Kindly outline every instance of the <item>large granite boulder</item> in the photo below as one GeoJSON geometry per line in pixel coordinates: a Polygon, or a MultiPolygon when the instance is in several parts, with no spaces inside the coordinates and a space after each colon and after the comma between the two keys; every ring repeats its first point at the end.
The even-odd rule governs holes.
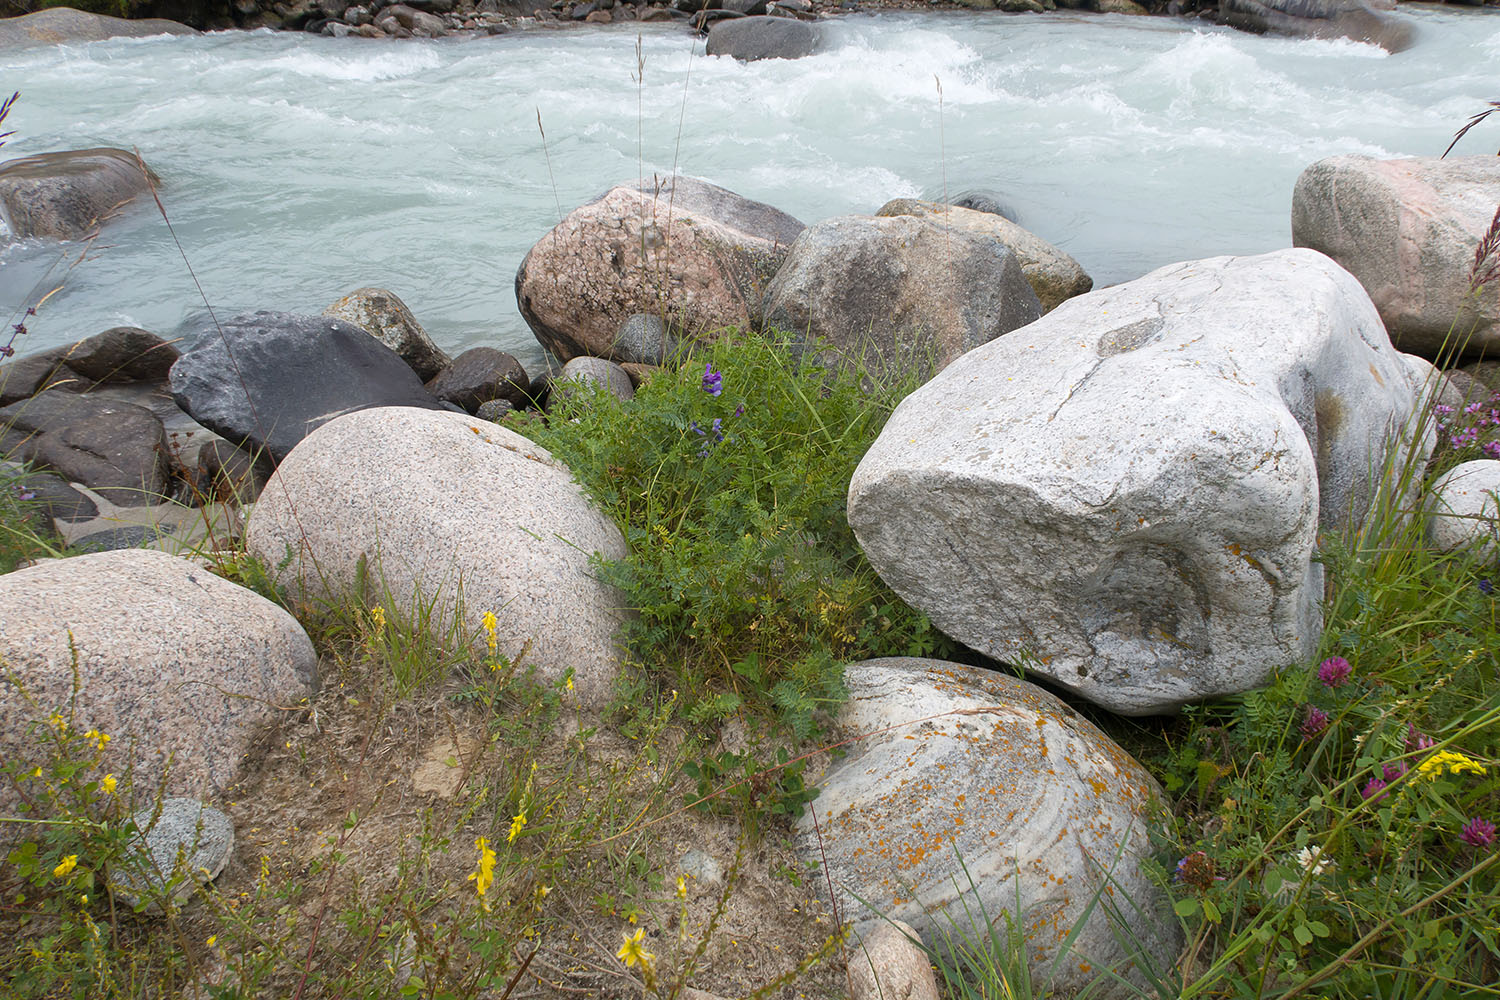
{"type": "Polygon", "coordinates": [[[1374,500],[1387,447],[1418,402],[1418,369],[1392,347],[1369,298],[1349,274],[1315,251],[1287,250],[1255,257],[1223,257],[1171,265],[1131,282],[1071,299],[1032,326],[967,353],[899,406],[851,478],[848,519],[872,564],[886,582],[950,636],[995,658],[1017,663],[1123,715],[1168,712],[1189,701],[1259,687],[1275,670],[1313,656],[1321,629],[1322,567],[1313,560],[1317,535],[1360,521],[1374,500]]]}
{"type": "Polygon", "coordinates": [[[582,355],[610,358],[617,331],[630,316],[643,313],[667,316],[678,336],[695,337],[727,327],[746,329],[759,327],[761,295],[804,225],[783,212],[700,180],[680,177],[657,186],[620,185],[573,212],[529,250],[516,275],[516,294],[521,312],[542,345],[563,362],[582,355]]]}
{"type": "MultiPolygon", "coordinates": [[[[27,761],[39,748],[27,725],[56,713],[77,733],[95,730],[112,737],[105,748],[105,770],[132,775],[138,801],[152,797],[165,775],[167,793],[206,797],[228,787],[258,731],[286,706],[297,704],[315,684],[316,656],[307,635],[288,613],[265,599],[181,559],[159,552],[132,550],[52,560],[0,577],[0,663],[0,758],[27,761]]],[[[11,782],[0,783],[0,813],[13,814],[21,802],[11,782]]]]}
{"type": "Polygon", "coordinates": [[[0,426],[8,429],[7,439],[17,443],[8,450],[11,456],[54,469],[69,481],[81,483],[120,506],[141,506],[159,502],[170,486],[170,465],[166,432],[161,420],[149,409],[132,403],[52,389],[0,409],[0,426]]]}
{"type": "Polygon", "coordinates": [[[751,16],[720,21],[709,32],[705,47],[705,55],[725,55],[741,61],[754,61],[766,59],[795,59],[815,54],[826,48],[827,42],[821,25],[784,17],[766,16],[751,16]]]}
{"type": "Polygon", "coordinates": [[[1434,481],[1429,490],[1426,527],[1428,545],[1442,552],[1470,551],[1476,558],[1491,559],[1500,553],[1500,460],[1479,459],[1461,463],[1434,481]]]}
{"type": "Polygon", "coordinates": [[[310,431],[344,413],[371,407],[398,406],[438,409],[442,407],[402,358],[359,326],[331,318],[263,311],[236,317],[204,331],[197,346],[183,354],[171,368],[169,384],[177,404],[199,422],[232,442],[257,452],[263,449],[273,461],[280,462],[310,431]]]}
{"type": "Polygon", "coordinates": [[[156,18],[130,20],[85,12],[67,7],[58,7],[0,20],[0,49],[25,46],[97,41],[113,37],[145,37],[159,35],[194,35],[200,33],[187,25],[156,18]]]}
{"type": "Polygon", "coordinates": [[[391,291],[382,288],[363,287],[338,300],[323,311],[323,315],[344,321],[364,329],[402,357],[424,382],[431,380],[453,362],[448,355],[435,345],[403,301],[391,291]]]}
{"type": "Polygon", "coordinates": [[[1218,16],[1221,23],[1247,31],[1307,38],[1346,38],[1380,47],[1392,52],[1402,52],[1414,43],[1416,35],[1415,25],[1406,18],[1379,10],[1365,0],[1221,0],[1218,16]]]}
{"type": "Polygon", "coordinates": [[[1435,359],[1446,345],[1475,353],[1500,350],[1500,288],[1493,284],[1476,297],[1470,294],[1475,252],[1495,218],[1500,199],[1500,158],[1489,156],[1384,160],[1345,154],[1318,161],[1303,171],[1294,188],[1291,225],[1294,244],[1326,253],[1358,278],[1371,296],[1393,340],[1403,349],[1435,359]]]}
{"type": "Polygon", "coordinates": [[[543,679],[556,679],[573,666],[580,702],[594,708],[606,701],[621,661],[613,639],[624,598],[595,578],[591,557],[623,559],[625,548],[618,530],[589,504],[568,470],[545,451],[512,431],[459,414],[402,407],[370,409],[346,415],[314,431],[284,462],[260,496],[247,533],[248,549],[278,569],[282,583],[297,593],[371,602],[387,591],[400,609],[432,601],[436,621],[450,620],[461,605],[463,629],[483,647],[482,618],[487,611],[497,615],[498,652],[536,664],[543,679]],[[372,588],[369,594],[352,594],[362,581],[372,588]]]}
{"type": "Polygon", "coordinates": [[[855,739],[847,755],[816,783],[822,792],[797,824],[797,851],[831,881],[840,912],[862,934],[888,917],[909,923],[929,945],[942,951],[945,940],[985,941],[985,914],[1003,937],[1007,913],[1024,937],[1033,981],[1066,997],[1091,984],[1101,998],[1138,995],[1104,978],[1105,967],[1134,979],[1117,923],[1124,921],[1157,970],[1168,971],[1177,956],[1181,935],[1164,895],[1140,864],[1150,853],[1150,829],[1163,819],[1156,783],[1136,761],[1063,702],[1034,685],[1000,673],[936,660],[899,658],[866,661],[848,666],[845,679],[851,695],[837,720],[855,739]],[[1059,961],[1060,944],[1084,920],[1070,952],[1059,961]],[[1085,920],[1085,911],[1100,892],[1105,895],[1085,920]]]}
{"type": "Polygon", "coordinates": [[[1019,260],[1022,271],[1041,303],[1043,311],[1049,311],[1068,298],[1088,292],[1093,286],[1092,279],[1071,256],[1000,214],[912,199],[895,199],[883,205],[876,214],[880,217],[910,216],[927,219],[940,226],[993,237],[1013,251],[1019,260]]]}
{"type": "Polygon", "coordinates": [[[158,179],[133,153],[111,147],[46,153],[0,162],[0,218],[17,238],[49,237],[70,241],[88,237],[117,209],[148,191],[158,179]]]}
{"type": "Polygon", "coordinates": [[[763,323],[799,337],[825,339],[837,358],[882,368],[940,370],[961,354],[1039,318],[1042,306],[1026,279],[1017,254],[991,235],[941,226],[931,220],[909,216],[889,217],[845,216],[828,219],[806,229],[793,244],[787,259],[765,292],[763,323]]]}

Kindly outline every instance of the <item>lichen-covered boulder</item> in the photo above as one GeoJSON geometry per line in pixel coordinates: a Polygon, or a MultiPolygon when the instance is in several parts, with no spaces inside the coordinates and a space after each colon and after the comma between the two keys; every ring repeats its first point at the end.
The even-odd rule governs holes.
{"type": "Polygon", "coordinates": [[[950,636],[997,659],[1019,663],[1114,711],[1136,715],[1173,711],[1187,701],[1261,686],[1274,670],[1312,656],[1321,630],[1322,566],[1313,560],[1317,535],[1361,520],[1376,496],[1382,462],[1418,400],[1417,369],[1391,346],[1373,306],[1356,280],[1326,257],[1305,249],[1251,257],[1223,257],[1171,265],[1131,282],[1071,299],[1036,323],[966,354],[899,406],[851,478],[848,519],[873,566],[891,587],[950,636]]]}
{"type": "Polygon", "coordinates": [[[895,199],[883,205],[876,214],[881,217],[911,216],[928,219],[941,226],[991,236],[1007,246],[1017,255],[1023,273],[1040,301],[1044,311],[1049,311],[1068,298],[1088,292],[1093,286],[1092,280],[1074,258],[998,213],[911,199],[895,199]]]}
{"type": "MultiPolygon", "coordinates": [[[[51,560],[0,577],[0,759],[31,761],[40,749],[27,727],[54,714],[79,734],[92,729],[111,737],[105,748],[105,769],[121,776],[131,773],[138,798],[150,798],[165,774],[167,793],[204,798],[228,787],[259,729],[311,692],[316,676],[316,652],[298,623],[282,608],[187,561],[158,551],[124,550],[51,560]]],[[[13,814],[22,801],[9,781],[0,783],[0,813],[13,814]]]]}
{"type": "Polygon", "coordinates": [[[0,163],[0,217],[17,238],[47,237],[75,241],[92,234],[120,207],[148,191],[158,179],[132,152],[111,147],[37,154],[0,163]]]}
{"type": "Polygon", "coordinates": [[[1437,479],[1429,489],[1426,527],[1428,544],[1442,552],[1470,551],[1478,558],[1493,558],[1500,550],[1500,460],[1480,459],[1460,464],[1437,479]]]}
{"type": "Polygon", "coordinates": [[[333,303],[323,311],[323,315],[350,323],[365,330],[400,356],[424,382],[431,380],[452,363],[448,355],[435,345],[403,301],[391,291],[374,287],[365,287],[356,290],[333,303]]]}
{"type": "Polygon", "coordinates": [[[694,178],[678,177],[656,185],[621,184],[573,212],[531,248],[517,272],[516,293],[520,311],[541,344],[561,361],[587,355],[614,360],[614,342],[621,325],[634,314],[665,316],[678,336],[688,340],[726,327],[759,328],[761,296],[804,225],[772,207],[694,178]]]}
{"type": "Polygon", "coordinates": [[[297,594],[372,603],[388,593],[398,609],[430,604],[434,622],[452,621],[461,607],[463,632],[484,652],[483,615],[495,614],[498,652],[537,666],[543,679],[556,679],[573,667],[580,702],[594,708],[606,701],[621,662],[614,636],[623,607],[622,595],[596,578],[590,558],[623,559],[626,549],[617,528],[589,504],[567,468],[541,448],[512,431],[464,414],[400,407],[366,409],[340,417],[314,431],[289,455],[260,495],[247,530],[248,548],[277,570],[279,580],[297,594]]]}
{"type": "Polygon", "coordinates": [[[836,359],[891,370],[917,369],[926,374],[939,370],[963,353],[1037,319],[1043,311],[1014,251],[990,234],[945,228],[928,219],[904,215],[887,218],[848,216],[829,218],[808,228],[794,242],[786,260],[767,289],[763,309],[765,325],[805,339],[824,338],[836,359]]]}
{"type": "Polygon", "coordinates": [[[1004,940],[1008,915],[1024,936],[1033,979],[1068,995],[1091,983],[1102,997],[1134,996],[1103,977],[1105,967],[1131,977],[1130,958],[1111,924],[1123,920],[1157,970],[1167,971],[1176,957],[1181,937],[1164,895],[1140,865],[1151,852],[1150,829],[1162,819],[1155,782],[1135,760],[1056,697],[1008,675],[936,660],[897,658],[853,663],[844,676],[851,695],[837,721],[854,738],[849,753],[816,783],[822,792],[797,825],[797,849],[805,859],[822,863],[843,916],[862,934],[888,916],[908,923],[935,949],[946,940],[985,940],[984,911],[1004,940]],[[1060,945],[1080,922],[1096,894],[1103,894],[1065,956],[1059,961],[1060,945]]]}
{"type": "Polygon", "coordinates": [[[1500,200],[1500,157],[1486,156],[1384,160],[1345,154],[1321,160],[1304,170],[1294,188],[1291,220],[1293,245],[1312,248],[1329,256],[1360,280],[1378,309],[1392,340],[1402,349],[1435,359],[1443,349],[1493,354],[1500,348],[1500,281],[1473,295],[1471,281],[1476,250],[1494,220],[1500,200]]]}

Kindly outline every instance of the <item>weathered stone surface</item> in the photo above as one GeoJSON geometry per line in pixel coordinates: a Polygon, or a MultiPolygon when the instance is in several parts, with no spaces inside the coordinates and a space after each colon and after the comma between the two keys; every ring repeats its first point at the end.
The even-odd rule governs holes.
{"type": "Polygon", "coordinates": [[[802,232],[767,290],[763,307],[765,325],[805,339],[826,338],[836,358],[878,366],[938,371],[965,352],[1037,319],[1042,313],[1040,302],[1027,282],[1016,254],[992,236],[944,228],[931,221],[910,216],[887,218],[844,216],[825,220],[802,232]]]}
{"type": "Polygon", "coordinates": [[[89,13],[60,6],[16,17],[0,20],[0,49],[25,46],[97,41],[113,37],[144,37],[158,35],[199,34],[195,29],[176,22],[160,19],[140,19],[130,20],[89,13]]]}
{"type": "Polygon", "coordinates": [[[374,20],[374,26],[394,35],[402,28],[417,37],[440,37],[447,33],[444,21],[435,15],[416,10],[404,4],[393,4],[386,7],[374,20]]]}
{"type": "Polygon", "coordinates": [[[274,471],[272,464],[264,455],[256,456],[222,438],[213,438],[194,451],[194,460],[189,481],[195,494],[207,500],[243,504],[253,503],[274,471]]]}
{"type": "Polygon", "coordinates": [[[938,1000],[939,994],[936,979],[927,954],[920,945],[922,939],[912,927],[898,920],[882,920],[859,941],[850,947],[847,967],[850,989],[850,1000],[938,1000]]]}
{"type": "Polygon", "coordinates": [[[1363,0],[1222,0],[1219,9],[1219,22],[1247,31],[1312,38],[1347,38],[1381,47],[1391,52],[1401,52],[1415,43],[1416,31],[1412,22],[1402,17],[1378,11],[1363,0]]]}
{"type": "Polygon", "coordinates": [[[659,316],[638,314],[628,317],[620,327],[611,346],[610,356],[622,364],[639,364],[658,366],[676,351],[677,345],[669,327],[659,316]]]}
{"type": "Polygon", "coordinates": [[[1119,713],[1168,712],[1190,700],[1257,687],[1277,668],[1312,656],[1321,628],[1322,567],[1312,561],[1317,534],[1363,518],[1374,497],[1387,441],[1418,403],[1415,372],[1391,346],[1368,297],[1349,274],[1312,250],[1287,250],[1256,257],[1224,257],[1172,265],[1131,282],[1072,299],[1030,327],[968,353],[900,405],[851,478],[848,518],[873,566],[898,593],[949,635],[998,659],[1018,662],[1119,713]]]}
{"type": "Polygon", "coordinates": [[[1075,259],[1041,238],[1010,221],[1002,215],[912,199],[897,199],[887,203],[876,214],[880,217],[910,216],[927,219],[940,226],[990,236],[1007,246],[1017,255],[1023,274],[1040,301],[1044,312],[1049,311],[1068,298],[1088,292],[1093,286],[1092,280],[1075,259]]]}
{"type": "Polygon", "coordinates": [[[844,731],[864,735],[818,784],[822,791],[814,804],[821,837],[808,812],[797,823],[797,847],[806,860],[819,860],[833,883],[840,913],[864,933],[888,916],[908,923],[934,948],[943,949],[944,934],[974,942],[987,936],[981,909],[1004,930],[1003,914],[1010,913],[1025,937],[1034,983],[1042,983],[1056,959],[1058,948],[1098,892],[1105,892],[1049,985],[1065,997],[1091,983],[1102,997],[1135,996],[1104,979],[1100,970],[1109,966],[1127,974],[1128,956],[1111,930],[1111,907],[1127,922],[1158,968],[1168,968],[1177,955],[1180,933],[1164,896],[1139,865],[1150,854],[1149,829],[1159,818],[1159,790],[1143,768],[1087,721],[1042,689],[1004,674],[940,661],[906,658],[865,661],[846,670],[850,699],[838,716],[844,731]]]}
{"type": "Polygon", "coordinates": [[[634,386],[628,373],[619,364],[599,358],[579,357],[568,362],[554,385],[555,394],[569,395],[574,386],[596,385],[623,400],[634,398],[634,386]]]}
{"type": "Polygon", "coordinates": [[[172,365],[179,355],[177,348],[157,335],[138,328],[121,326],[109,329],[72,345],[64,351],[66,366],[97,383],[122,383],[165,380],[172,365]]]}
{"type": "Polygon", "coordinates": [[[76,393],[85,391],[93,385],[92,381],[66,365],[64,361],[65,348],[56,348],[28,355],[0,366],[0,406],[6,406],[52,388],[76,393]]]}
{"type": "Polygon", "coordinates": [[[141,169],[141,164],[134,153],[119,149],[99,148],[46,153],[0,162],[0,217],[18,238],[48,237],[67,240],[81,239],[93,232],[118,208],[147,192],[156,175],[141,169]]]}
{"type": "Polygon", "coordinates": [[[129,840],[123,862],[113,868],[111,886],[126,905],[133,907],[143,900],[148,902],[147,912],[157,912],[166,895],[179,903],[188,899],[197,888],[214,880],[223,871],[233,851],[234,839],[233,824],[225,814],[192,798],[170,797],[161,801],[159,811],[154,803],[137,811],[131,818],[138,832],[129,840]]]}
{"type": "Polygon", "coordinates": [[[524,406],[530,387],[530,379],[521,363],[510,354],[488,347],[476,347],[464,352],[427,384],[426,388],[438,399],[452,403],[471,413],[475,413],[481,405],[492,400],[503,399],[515,406],[524,406]]]}
{"type": "Polygon", "coordinates": [[[516,292],[521,313],[542,345],[563,362],[579,356],[610,357],[616,334],[628,316],[645,313],[664,316],[689,339],[727,327],[746,329],[759,326],[761,296],[803,225],[781,211],[700,180],[679,177],[660,188],[621,185],[576,210],[533,246],[517,271],[516,292]]]}
{"type": "MultiPolygon", "coordinates": [[[[282,706],[295,705],[315,681],[316,657],[311,644],[293,617],[267,600],[180,559],[158,552],[131,550],[51,560],[0,577],[0,660],[21,685],[0,679],[0,757],[25,760],[37,749],[26,733],[27,724],[58,711],[79,733],[94,728],[113,737],[105,751],[105,769],[121,775],[133,768],[135,794],[142,800],[153,794],[165,773],[167,793],[204,797],[227,787],[256,733],[282,706]],[[79,689],[74,699],[75,661],[79,689]]],[[[10,783],[0,783],[0,813],[13,813],[18,801],[10,783]]]]}
{"type": "Polygon", "coordinates": [[[442,405],[427,392],[411,368],[397,354],[361,328],[337,319],[264,311],[237,317],[224,322],[197,347],[182,355],[171,369],[170,387],[179,406],[208,428],[255,453],[263,449],[278,463],[312,430],[339,415],[363,408],[394,405],[438,409],[442,405]]]}
{"type": "Polygon", "coordinates": [[[275,567],[291,555],[280,575],[284,584],[313,595],[331,588],[346,598],[366,569],[371,586],[387,589],[399,606],[410,607],[416,595],[435,603],[437,618],[453,615],[461,589],[466,635],[479,636],[484,612],[497,615],[499,652],[537,665],[542,678],[558,678],[569,666],[576,668],[576,691],[583,704],[596,707],[606,700],[620,661],[613,641],[623,597],[597,580],[588,562],[593,552],[607,559],[624,558],[624,543],[615,527],[589,505],[568,470],[543,450],[512,431],[459,414],[404,408],[379,408],[346,415],[316,430],[283,462],[257,503],[248,528],[248,548],[275,567]]]}
{"type": "Polygon", "coordinates": [[[954,196],[949,203],[954,206],[980,212],[998,215],[1012,222],[1017,222],[1017,213],[997,192],[983,189],[972,189],[954,196]]]}
{"type": "Polygon", "coordinates": [[[344,321],[364,329],[402,357],[423,382],[429,381],[453,362],[448,355],[436,346],[401,299],[386,289],[368,287],[359,289],[340,299],[324,310],[323,315],[344,321]]]}
{"type": "Polygon", "coordinates": [[[1472,551],[1477,558],[1493,558],[1500,550],[1500,460],[1480,459],[1460,464],[1436,480],[1430,488],[1428,500],[1427,541],[1432,547],[1442,552],[1472,551]]]}
{"type": "Polygon", "coordinates": [[[131,404],[53,389],[0,409],[0,424],[30,436],[19,448],[18,456],[50,467],[67,479],[91,487],[119,505],[136,506],[155,502],[170,489],[170,469],[165,432],[160,421],[150,410],[131,404]]]}
{"type": "Polygon", "coordinates": [[[1500,351],[1500,283],[1487,287],[1476,300],[1470,296],[1470,275],[1476,249],[1495,216],[1500,198],[1500,157],[1486,156],[1385,160],[1351,155],[1323,159],[1304,170],[1293,192],[1292,231],[1294,244],[1322,251],[1354,274],[1369,292],[1394,342],[1403,349],[1435,359],[1451,334],[1470,353],[1500,351]]]}
{"type": "Polygon", "coordinates": [[[0,482],[4,483],[34,511],[46,518],[49,529],[52,518],[69,522],[85,521],[98,515],[98,506],[60,476],[43,471],[25,471],[18,465],[0,462],[0,482]]]}
{"type": "Polygon", "coordinates": [[[509,413],[514,412],[517,408],[507,400],[501,399],[487,401],[479,406],[475,415],[481,419],[498,423],[509,413]]]}
{"type": "Polygon", "coordinates": [[[784,17],[755,16],[722,21],[710,29],[704,54],[728,56],[741,61],[755,61],[765,59],[795,59],[815,54],[825,48],[826,41],[820,25],[784,17]]]}

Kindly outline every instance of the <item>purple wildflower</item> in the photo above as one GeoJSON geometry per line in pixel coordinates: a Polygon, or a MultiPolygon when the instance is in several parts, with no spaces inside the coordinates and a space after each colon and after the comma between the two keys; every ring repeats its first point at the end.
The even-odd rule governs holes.
{"type": "Polygon", "coordinates": [[[715,438],[716,442],[724,442],[724,436],[721,429],[721,418],[714,418],[712,422],[712,432],[715,438]]]}
{"type": "Polygon", "coordinates": [[[1452,406],[1444,404],[1438,404],[1433,407],[1433,412],[1441,416],[1447,416],[1451,415],[1455,412],[1452,406]]]}
{"type": "Polygon", "coordinates": [[[0,345],[0,358],[9,357],[13,355],[15,351],[13,347],[7,344],[8,345],[0,345]]]}
{"type": "Polygon", "coordinates": [[[1481,578],[1477,584],[1478,588],[1482,593],[1487,594],[1493,593],[1493,582],[1488,578],[1481,578]]]}
{"type": "Polygon", "coordinates": [[[1320,735],[1329,725],[1331,720],[1328,714],[1315,706],[1307,705],[1305,716],[1300,726],[1300,731],[1305,738],[1310,740],[1320,735]]]}
{"type": "Polygon", "coordinates": [[[1493,440],[1485,444],[1482,448],[1483,453],[1490,458],[1500,459],[1500,440],[1493,440]]]}
{"type": "Polygon", "coordinates": [[[1436,746],[1436,741],[1430,737],[1418,731],[1413,724],[1409,722],[1407,735],[1405,739],[1405,746],[1407,750],[1424,750],[1436,746]]]}
{"type": "Polygon", "coordinates": [[[1460,830],[1460,837],[1464,842],[1477,849],[1489,848],[1495,842],[1497,829],[1495,824],[1478,817],[1474,817],[1460,830]]]}
{"type": "Polygon", "coordinates": [[[690,431],[704,437],[707,433],[698,425],[696,421],[691,421],[689,427],[690,431]]]}
{"type": "Polygon", "coordinates": [[[1362,787],[1361,792],[1362,798],[1366,800],[1377,799],[1385,795],[1387,788],[1387,782],[1379,778],[1372,778],[1362,787]]]}
{"type": "Polygon", "coordinates": [[[1408,764],[1404,761],[1399,761],[1384,764],[1382,768],[1382,777],[1387,784],[1391,784],[1398,780],[1406,774],[1408,770],[1408,764]]]}
{"type": "Polygon", "coordinates": [[[705,364],[705,372],[702,378],[702,390],[712,396],[717,397],[722,393],[722,374],[715,370],[711,362],[705,364]]]}
{"type": "Polygon", "coordinates": [[[743,416],[745,412],[745,408],[743,404],[739,404],[734,412],[734,416],[737,418],[743,416]]]}
{"type": "Polygon", "coordinates": [[[1334,656],[1323,661],[1318,670],[1318,678],[1327,688],[1337,688],[1346,682],[1352,672],[1352,667],[1344,657],[1334,656]]]}

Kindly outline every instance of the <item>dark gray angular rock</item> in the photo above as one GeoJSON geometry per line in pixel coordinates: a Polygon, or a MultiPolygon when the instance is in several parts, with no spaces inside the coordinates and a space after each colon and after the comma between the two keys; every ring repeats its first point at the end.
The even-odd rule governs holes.
{"type": "Polygon", "coordinates": [[[503,399],[492,399],[480,405],[475,415],[481,419],[498,423],[507,414],[515,411],[516,407],[507,400],[503,399]]]}
{"type": "Polygon", "coordinates": [[[341,414],[377,406],[410,406],[428,409],[442,409],[401,357],[357,326],[331,318],[263,311],[228,319],[196,348],[183,354],[172,368],[169,381],[175,401],[200,423],[229,440],[257,451],[264,449],[277,464],[311,431],[341,414]]]}
{"type": "Polygon", "coordinates": [[[109,329],[77,343],[66,350],[66,363],[69,368],[99,383],[113,383],[164,380],[179,355],[177,348],[157,335],[138,328],[122,326],[109,329]]]}
{"type": "Polygon", "coordinates": [[[97,148],[84,150],[53,152],[10,160],[0,164],[0,216],[18,238],[48,237],[67,240],[82,239],[92,232],[119,207],[148,191],[157,176],[142,167],[134,153],[119,149],[97,148]]]}
{"type": "Polygon", "coordinates": [[[707,55],[725,55],[741,61],[753,61],[765,59],[793,59],[812,55],[822,50],[826,44],[821,26],[788,18],[759,16],[724,21],[715,25],[709,33],[705,50],[707,55]]]}
{"type": "Polygon", "coordinates": [[[241,504],[252,503],[259,495],[274,470],[271,462],[263,456],[257,457],[221,438],[217,438],[207,442],[197,450],[190,481],[194,491],[206,501],[233,501],[241,504]]]}
{"type": "MultiPolygon", "coordinates": [[[[49,520],[54,518],[69,522],[85,521],[98,516],[98,507],[94,502],[58,475],[40,470],[23,473],[16,469],[16,476],[8,485],[28,507],[49,520]]],[[[8,477],[12,474],[5,468],[0,468],[0,477],[8,477]]]]}
{"type": "Polygon", "coordinates": [[[52,468],[71,481],[82,483],[120,506],[139,506],[155,502],[167,491],[170,482],[167,443],[162,422],[149,410],[132,404],[52,390],[0,409],[0,424],[8,424],[13,431],[31,435],[22,448],[23,457],[52,468]]]}
{"type": "Polygon", "coordinates": [[[476,347],[464,352],[427,384],[426,388],[437,399],[454,404],[469,413],[475,413],[484,402],[503,398],[515,406],[523,406],[530,388],[529,377],[520,362],[510,354],[488,347],[476,347]]]}
{"type": "Polygon", "coordinates": [[[747,16],[756,16],[765,15],[767,11],[767,5],[766,0],[722,0],[721,6],[723,10],[747,16]]]}

